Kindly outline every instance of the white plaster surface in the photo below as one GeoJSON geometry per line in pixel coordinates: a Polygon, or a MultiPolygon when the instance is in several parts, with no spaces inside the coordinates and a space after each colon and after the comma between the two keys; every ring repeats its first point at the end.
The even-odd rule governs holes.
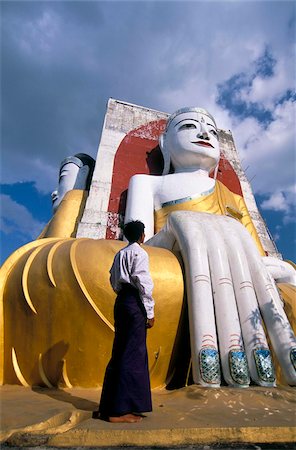
{"type": "MultiPolygon", "coordinates": [[[[155,120],[167,118],[169,114],[112,99],[109,99],[100,143],[98,149],[95,168],[89,194],[81,221],[79,223],[76,237],[87,237],[96,239],[105,238],[107,224],[116,222],[113,214],[108,213],[108,208],[115,155],[121,142],[127,133],[143,125],[155,120]]],[[[144,133],[139,131],[139,137],[144,137],[149,138],[149,128],[144,133]]],[[[119,228],[113,225],[113,229],[118,237],[120,233],[119,228]]]]}

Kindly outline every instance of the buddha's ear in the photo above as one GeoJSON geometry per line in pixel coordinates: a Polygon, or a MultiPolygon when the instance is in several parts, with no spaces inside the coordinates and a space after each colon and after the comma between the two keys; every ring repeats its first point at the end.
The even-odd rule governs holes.
{"type": "Polygon", "coordinates": [[[161,174],[165,175],[169,173],[170,169],[170,156],[168,150],[165,145],[165,134],[161,134],[159,137],[159,146],[161,150],[163,156],[164,164],[163,173],[161,174]]]}
{"type": "Polygon", "coordinates": [[[161,150],[162,151],[163,151],[164,143],[164,134],[161,134],[159,137],[159,146],[161,150]]]}
{"type": "Polygon", "coordinates": [[[87,180],[90,168],[86,165],[84,165],[84,166],[80,168],[76,179],[75,184],[73,188],[74,189],[82,190],[86,190],[87,188],[87,180]]]}

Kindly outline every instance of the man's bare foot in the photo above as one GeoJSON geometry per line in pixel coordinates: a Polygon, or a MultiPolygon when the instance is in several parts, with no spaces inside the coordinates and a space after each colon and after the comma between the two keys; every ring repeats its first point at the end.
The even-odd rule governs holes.
{"type": "Polygon", "coordinates": [[[126,414],[121,416],[115,417],[109,417],[109,422],[114,423],[133,423],[140,422],[142,419],[142,417],[134,415],[135,414],[126,414]]]}

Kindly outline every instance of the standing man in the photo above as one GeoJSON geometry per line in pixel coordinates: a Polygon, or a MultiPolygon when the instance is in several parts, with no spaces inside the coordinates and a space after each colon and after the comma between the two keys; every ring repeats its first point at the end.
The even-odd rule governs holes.
{"type": "MultiPolygon", "coordinates": [[[[144,241],[145,236],[143,223],[139,221],[131,221],[124,226],[123,234],[130,243],[115,255],[114,261],[110,273],[110,281],[113,289],[117,294],[114,310],[115,328],[115,335],[112,352],[112,356],[106,370],[99,409],[99,417],[114,423],[123,422],[133,423],[142,420],[141,413],[152,411],[152,407],[146,338],[147,328],[151,328],[154,324],[154,301],[152,297],[153,283],[149,271],[149,260],[148,255],[141,245],[144,241]]],[[[94,417],[98,416],[94,412],[94,417]]]]}

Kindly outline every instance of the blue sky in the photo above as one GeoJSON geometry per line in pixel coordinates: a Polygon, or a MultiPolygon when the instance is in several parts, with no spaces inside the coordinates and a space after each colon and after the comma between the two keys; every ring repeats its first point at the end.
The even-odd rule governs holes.
{"type": "Polygon", "coordinates": [[[51,1],[1,1],[1,101],[2,123],[1,148],[1,263],[14,250],[37,236],[51,216],[50,194],[57,184],[59,164],[66,156],[81,152],[96,156],[106,104],[109,97],[168,112],[172,112],[181,107],[194,105],[204,107],[214,115],[220,128],[231,129],[245,169],[250,180],[261,212],[284,258],[296,260],[295,247],[295,66],[295,2],[291,1],[138,1],[51,1]]]}

